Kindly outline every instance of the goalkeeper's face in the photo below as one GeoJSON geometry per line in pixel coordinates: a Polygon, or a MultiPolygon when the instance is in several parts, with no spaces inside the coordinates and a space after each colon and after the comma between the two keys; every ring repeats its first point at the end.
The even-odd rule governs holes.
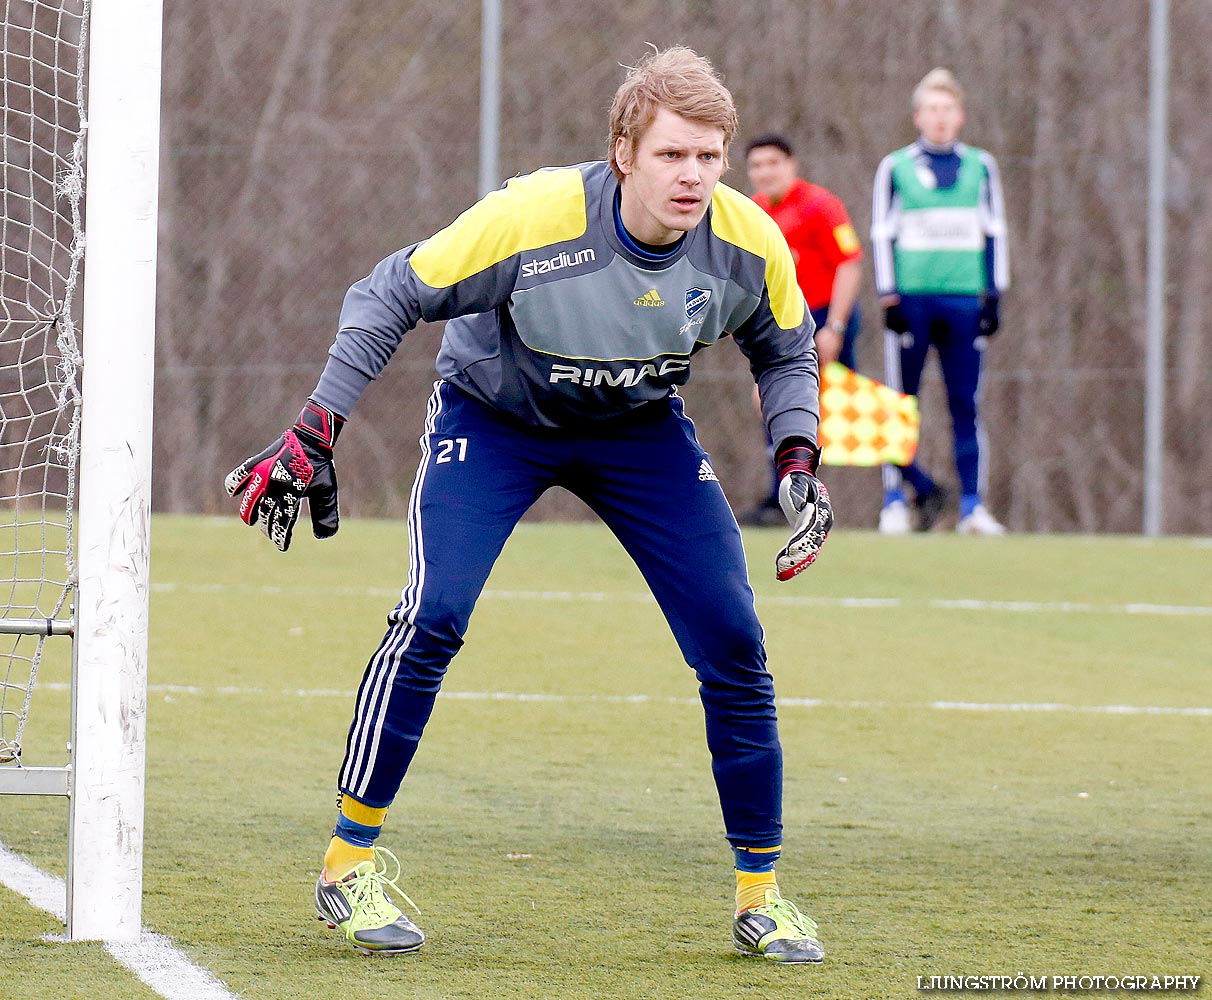
{"type": "Polygon", "coordinates": [[[724,132],[720,128],[693,121],[662,106],[633,148],[624,137],[617,140],[616,157],[623,176],[620,209],[624,225],[633,237],[643,242],[658,245],[672,243],[701,222],[710,204],[714,188],[726,166],[724,132]]]}

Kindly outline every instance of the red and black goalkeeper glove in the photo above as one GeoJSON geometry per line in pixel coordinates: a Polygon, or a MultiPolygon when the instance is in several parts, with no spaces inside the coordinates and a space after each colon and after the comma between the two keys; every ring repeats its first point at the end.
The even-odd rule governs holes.
{"type": "Polygon", "coordinates": [[[775,460],[779,478],[779,503],[792,529],[791,537],[776,558],[776,576],[779,581],[787,581],[800,573],[815,561],[833,523],[831,500],[825,486],[815,475],[819,462],[819,450],[806,439],[793,437],[783,441],[776,452],[775,460]]]}
{"type": "Polygon", "coordinates": [[[310,398],[295,424],[265,450],[249,458],[225,477],[225,488],[232,497],[240,494],[240,516],[248,525],[258,525],[280,551],[287,551],[304,497],[308,499],[314,534],[318,538],[330,537],[337,532],[339,525],[337,482],[333,460],[333,447],[345,420],[310,398]]]}

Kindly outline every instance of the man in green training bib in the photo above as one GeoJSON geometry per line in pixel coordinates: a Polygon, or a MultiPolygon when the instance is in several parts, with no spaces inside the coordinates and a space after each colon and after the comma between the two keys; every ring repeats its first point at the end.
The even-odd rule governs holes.
{"type": "MultiPolygon", "coordinates": [[[[1005,212],[997,163],[988,152],[957,141],[964,121],[963,91],[950,71],[938,67],[924,77],[913,93],[914,123],[921,135],[917,141],[884,157],[875,176],[871,232],[877,291],[885,311],[885,380],[890,387],[916,396],[930,346],[937,350],[953,424],[955,461],[961,490],[957,531],[968,534],[1001,535],[1006,530],[987,509],[981,497],[986,484],[985,439],[979,418],[982,360],[989,338],[998,331],[1000,295],[1009,285],[1005,212]]],[[[878,526],[889,535],[929,529],[947,506],[951,492],[914,464],[884,467],[885,499],[878,526]],[[916,519],[912,517],[906,487],[912,490],[916,519]]]]}

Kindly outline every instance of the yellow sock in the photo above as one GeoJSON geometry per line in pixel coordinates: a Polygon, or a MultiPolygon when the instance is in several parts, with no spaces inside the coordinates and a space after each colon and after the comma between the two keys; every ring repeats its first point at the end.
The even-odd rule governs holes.
{"type": "MultiPolygon", "coordinates": [[[[373,860],[373,846],[358,846],[334,834],[325,855],[324,862],[326,876],[331,882],[345,877],[362,862],[373,860]]],[[[377,835],[388,811],[386,807],[371,807],[347,795],[341,795],[338,829],[347,823],[357,826],[359,835],[364,834],[372,838],[377,835]]]]}
{"type": "Polygon", "coordinates": [[[775,871],[763,872],[746,872],[736,869],[737,882],[736,891],[736,912],[738,913],[764,905],[766,891],[772,889],[777,891],[775,871]]]}
{"type": "Polygon", "coordinates": [[[329,881],[337,881],[349,874],[362,862],[373,860],[373,847],[357,847],[338,837],[333,835],[324,858],[325,877],[329,881]]]}

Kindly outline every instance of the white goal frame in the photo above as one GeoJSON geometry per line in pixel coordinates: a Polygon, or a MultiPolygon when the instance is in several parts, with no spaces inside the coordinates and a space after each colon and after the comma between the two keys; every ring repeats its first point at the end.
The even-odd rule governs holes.
{"type": "Polygon", "coordinates": [[[0,792],[69,796],[66,926],[68,940],[138,941],[141,932],[147,683],[152,422],[161,76],[162,0],[92,0],[84,6],[88,44],[87,111],[81,124],[86,138],[81,416],[77,500],[77,574],[72,620],[16,623],[11,631],[73,635],[70,742],[67,768],[16,767],[0,769],[0,792]]]}
{"type": "Polygon", "coordinates": [[[162,0],[93,0],[89,25],[88,126],[87,136],[81,450],[78,527],[78,582],[72,708],[73,732],[67,916],[69,939],[138,940],[141,930],[150,538],[152,415],[157,243],[162,23],[162,0]]]}

